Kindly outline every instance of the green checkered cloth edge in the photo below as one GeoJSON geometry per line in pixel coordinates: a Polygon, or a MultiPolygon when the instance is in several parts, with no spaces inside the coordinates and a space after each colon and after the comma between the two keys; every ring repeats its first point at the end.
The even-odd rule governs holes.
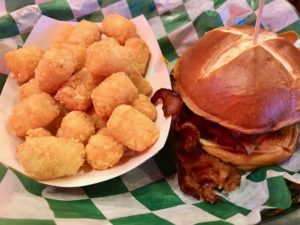
{"type": "MultiPolygon", "coordinates": [[[[155,225],[160,224],[164,225],[175,224],[179,225],[200,224],[206,225],[245,224],[253,224],[260,221],[260,209],[272,207],[285,209],[291,206],[291,195],[287,186],[285,179],[300,183],[300,166],[296,163],[300,156],[300,151],[297,151],[291,159],[281,165],[264,168],[243,176],[241,186],[238,190],[231,193],[222,195],[222,200],[214,205],[210,205],[186,195],[181,192],[177,184],[176,167],[173,161],[173,151],[168,142],[160,153],[137,168],[115,179],[82,188],[70,188],[66,189],[42,185],[0,164],[0,225],[36,225],[64,225],[68,224],[77,225],[99,224],[130,225],[155,225]]],[[[0,0],[0,47],[8,43],[14,48],[23,43],[41,14],[60,20],[79,20],[84,19],[99,22],[107,15],[113,12],[121,14],[129,18],[144,14],[152,28],[170,68],[183,50],[207,31],[219,26],[254,24],[256,19],[257,1],[253,0],[228,1],[222,0],[193,0],[187,1],[147,0],[143,1],[129,0],[58,0],[54,1],[40,0],[0,0]],[[232,10],[236,11],[235,15],[231,15],[232,10]]],[[[286,0],[266,0],[262,24],[265,28],[277,32],[294,30],[300,35],[300,22],[297,12],[286,0]]],[[[6,79],[6,75],[0,75],[0,93],[6,79]]],[[[4,52],[0,48],[0,69],[4,52]]]]}

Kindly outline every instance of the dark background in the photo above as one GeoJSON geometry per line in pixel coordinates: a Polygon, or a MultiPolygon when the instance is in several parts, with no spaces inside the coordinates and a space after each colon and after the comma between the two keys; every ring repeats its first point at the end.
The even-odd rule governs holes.
{"type": "Polygon", "coordinates": [[[289,0],[297,9],[299,13],[300,11],[300,1],[298,0],[289,0]]]}

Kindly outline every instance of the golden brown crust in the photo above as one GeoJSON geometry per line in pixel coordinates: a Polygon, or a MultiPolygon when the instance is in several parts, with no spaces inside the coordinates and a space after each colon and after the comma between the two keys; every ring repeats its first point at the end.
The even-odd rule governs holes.
{"type": "Polygon", "coordinates": [[[277,130],[300,120],[299,93],[300,84],[298,80],[300,76],[300,52],[289,42],[267,31],[263,31],[264,36],[260,42],[254,46],[250,43],[251,38],[250,27],[243,28],[221,28],[208,32],[193,46],[184,53],[178,62],[174,72],[176,80],[176,85],[184,101],[191,110],[197,114],[233,130],[245,133],[263,133],[268,131],[277,130]],[[227,53],[228,57],[221,63],[217,60],[227,53]],[[248,41],[248,45],[244,44],[248,41]]]}
{"type": "Polygon", "coordinates": [[[57,102],[49,95],[45,93],[35,94],[30,96],[17,104],[13,107],[12,111],[8,120],[8,126],[11,131],[19,137],[24,137],[27,131],[31,129],[48,126],[60,113],[61,109],[57,102]]]}
{"type": "Polygon", "coordinates": [[[120,15],[116,14],[111,14],[106,17],[105,18],[102,23],[102,30],[104,34],[115,39],[122,45],[124,45],[126,41],[127,40],[133,37],[137,36],[135,24],[128,19],[120,15]]]}
{"type": "Polygon", "coordinates": [[[122,144],[130,149],[134,151],[140,152],[145,150],[151,147],[157,140],[159,136],[159,130],[155,123],[148,118],[148,117],[141,113],[137,110],[128,105],[120,105],[115,108],[110,117],[107,123],[108,132],[117,140],[122,144]]]}
{"type": "Polygon", "coordinates": [[[265,137],[266,140],[262,144],[258,145],[254,151],[250,155],[245,154],[238,154],[235,152],[231,152],[225,149],[221,146],[214,143],[210,141],[201,140],[202,145],[204,150],[210,154],[221,159],[225,162],[229,162],[235,165],[242,170],[253,170],[260,167],[265,166],[276,164],[281,162],[289,158],[293,153],[296,147],[298,138],[298,125],[294,125],[282,129],[279,131],[277,131],[272,135],[265,137]]]}
{"type": "Polygon", "coordinates": [[[284,32],[277,35],[284,38],[293,44],[299,39],[298,34],[294,31],[288,31],[284,32]]]}
{"type": "Polygon", "coordinates": [[[47,137],[39,137],[26,139],[24,143],[18,146],[18,152],[17,150],[18,157],[26,172],[28,176],[38,180],[48,180],[56,178],[68,176],[76,174],[78,170],[82,165],[84,163],[85,151],[84,145],[73,140],[69,139],[59,138],[53,136],[47,137]]]}

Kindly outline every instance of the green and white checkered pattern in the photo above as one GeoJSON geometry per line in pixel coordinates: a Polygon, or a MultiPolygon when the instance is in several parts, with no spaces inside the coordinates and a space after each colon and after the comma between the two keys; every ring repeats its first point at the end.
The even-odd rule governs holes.
{"type": "MultiPolygon", "coordinates": [[[[21,224],[40,225],[104,225],[108,224],[121,225],[167,225],[171,224],[182,225],[198,224],[207,225],[244,224],[253,224],[260,221],[260,209],[269,207],[282,208],[288,208],[291,204],[291,196],[286,184],[285,179],[300,183],[300,149],[295,153],[291,159],[281,165],[264,168],[243,176],[241,186],[238,190],[222,196],[222,201],[212,205],[194,199],[182,193],[178,187],[172,147],[168,143],[160,153],[137,168],[117,178],[102,183],[80,188],[58,188],[42,185],[28,178],[13,170],[0,165],[0,225],[17,225],[21,224]]],[[[255,24],[257,5],[257,0],[192,0],[188,1],[176,0],[120,0],[58,0],[54,1],[44,0],[0,0],[0,73],[0,93],[6,79],[3,56],[6,51],[16,48],[24,42],[30,31],[41,14],[60,20],[78,20],[85,19],[98,22],[102,20],[105,16],[113,12],[121,14],[129,18],[144,14],[152,28],[170,68],[184,49],[195,41],[207,31],[219,26],[250,24],[255,24]]],[[[294,30],[300,34],[300,22],[299,17],[294,8],[285,0],[266,0],[262,23],[265,28],[278,32],[294,30]]]]}

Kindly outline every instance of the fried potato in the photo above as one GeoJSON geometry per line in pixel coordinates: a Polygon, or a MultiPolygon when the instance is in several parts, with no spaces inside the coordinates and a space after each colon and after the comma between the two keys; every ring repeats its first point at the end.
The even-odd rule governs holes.
{"type": "Polygon", "coordinates": [[[128,19],[120,15],[116,14],[111,14],[104,18],[102,25],[102,29],[104,34],[115,39],[122,45],[124,45],[127,39],[137,36],[136,28],[135,24],[128,19]]]}
{"type": "Polygon", "coordinates": [[[45,127],[51,123],[60,113],[60,107],[51,96],[45,93],[40,93],[38,94],[32,95],[15,105],[9,118],[8,125],[11,130],[15,134],[20,137],[24,137],[27,131],[34,128],[45,127]]]}
{"type": "Polygon", "coordinates": [[[94,43],[88,48],[87,53],[87,59],[85,65],[95,77],[103,76],[105,77],[109,76],[114,73],[118,72],[122,72],[129,73],[132,69],[131,57],[128,50],[124,47],[119,45],[113,38],[108,38],[94,43]]]}
{"type": "Polygon", "coordinates": [[[19,91],[19,99],[22,100],[32,95],[37,94],[42,92],[42,91],[39,86],[37,80],[34,78],[32,78],[32,79],[20,86],[19,91]]]}
{"type": "Polygon", "coordinates": [[[106,127],[107,119],[104,118],[98,115],[95,110],[93,106],[88,109],[87,113],[93,121],[95,126],[96,130],[102,129],[102,128],[106,127]]]}
{"type": "Polygon", "coordinates": [[[94,169],[103,170],[116,166],[122,157],[131,157],[151,147],[159,137],[159,130],[153,121],[157,118],[156,108],[146,95],[151,96],[152,88],[149,82],[144,78],[151,55],[150,51],[146,43],[138,37],[135,24],[121,15],[112,14],[105,18],[101,29],[97,24],[84,20],[76,25],[65,23],[51,44],[45,52],[37,47],[25,47],[5,54],[5,60],[10,70],[10,75],[20,84],[19,95],[20,102],[15,105],[8,120],[8,128],[17,136],[25,139],[24,143],[18,146],[17,153],[20,162],[29,176],[38,180],[47,180],[74,175],[84,163],[86,157],[86,165],[90,164],[94,169]]]}
{"type": "Polygon", "coordinates": [[[97,134],[92,136],[89,140],[88,144],[86,146],[86,159],[87,161],[93,168],[98,169],[107,169],[113,166],[117,163],[118,163],[120,159],[123,155],[124,153],[125,147],[114,138],[108,134],[106,128],[102,128],[97,134]]]}
{"type": "Polygon", "coordinates": [[[89,108],[92,103],[91,96],[92,90],[97,86],[91,73],[85,68],[84,68],[72,76],[71,77],[57,92],[55,96],[55,99],[59,102],[66,108],[69,110],[72,110],[85,111],[89,108]]]}
{"type": "Polygon", "coordinates": [[[52,135],[49,131],[44,128],[39,127],[41,128],[36,128],[28,130],[26,133],[26,140],[30,138],[36,138],[43,137],[52,136],[52,135]]]}
{"type": "Polygon", "coordinates": [[[125,73],[116,73],[107,78],[94,89],[91,96],[94,107],[96,112],[100,117],[105,118],[109,117],[112,112],[114,108],[121,104],[129,104],[136,98],[137,94],[137,90],[134,85],[126,75],[125,73]]]}
{"type": "Polygon", "coordinates": [[[138,94],[137,98],[132,101],[131,106],[148,117],[150,119],[153,121],[155,121],[157,116],[157,111],[155,106],[153,105],[148,97],[142,94],[138,94]]]}
{"type": "Polygon", "coordinates": [[[79,71],[80,70],[84,67],[86,59],[86,54],[87,48],[84,47],[79,45],[69,44],[63,44],[62,43],[61,48],[66,48],[72,51],[72,52],[75,57],[77,62],[76,64],[75,71],[79,71]]]}
{"type": "Polygon", "coordinates": [[[77,141],[82,143],[86,143],[90,137],[91,136],[95,133],[95,129],[93,121],[86,113],[79,111],[72,111],[65,116],[62,121],[61,126],[58,130],[57,132],[57,136],[59,137],[73,139],[77,141]]]}
{"type": "Polygon", "coordinates": [[[65,43],[74,29],[75,27],[75,26],[69,23],[65,23],[65,25],[64,23],[56,36],[53,41],[52,46],[55,46],[65,43]]]}
{"type": "Polygon", "coordinates": [[[97,24],[85,20],[81,20],[79,24],[77,24],[70,34],[68,38],[67,39],[67,43],[84,46],[85,47],[87,47],[93,43],[100,40],[101,36],[101,32],[100,29],[97,24]]]}
{"type": "Polygon", "coordinates": [[[58,130],[60,127],[63,119],[69,112],[69,110],[68,110],[64,107],[60,105],[61,106],[61,110],[59,115],[45,128],[50,132],[51,132],[52,135],[56,135],[58,130]]]}
{"type": "Polygon", "coordinates": [[[17,151],[20,162],[24,168],[27,174],[31,177],[38,180],[47,180],[76,174],[81,165],[84,163],[85,151],[84,145],[73,140],[69,139],[58,138],[53,136],[47,137],[31,138],[27,139],[24,143],[18,146],[18,151],[17,151]]]}
{"type": "Polygon", "coordinates": [[[107,123],[108,132],[121,143],[130,149],[134,151],[138,151],[138,152],[146,150],[150,147],[155,143],[159,136],[159,130],[157,126],[146,116],[135,109],[128,105],[120,105],[115,108],[109,119],[107,123]]]}
{"type": "Polygon", "coordinates": [[[32,78],[34,77],[34,72],[37,66],[43,55],[43,50],[38,47],[34,46],[27,46],[29,47],[24,47],[13,51],[7,52],[4,57],[4,59],[10,71],[10,76],[15,79],[16,79],[18,83],[22,83],[26,82],[32,78]]]}
{"type": "Polygon", "coordinates": [[[52,49],[47,50],[40,61],[35,71],[35,76],[38,83],[41,89],[46,92],[50,94],[54,94],[60,88],[63,83],[67,81],[75,70],[77,63],[76,57],[75,57],[70,49],[63,48],[59,49],[55,48],[50,48],[52,49]]]}
{"type": "Polygon", "coordinates": [[[139,93],[142,94],[147,95],[145,96],[150,96],[152,92],[152,87],[148,81],[136,71],[131,71],[133,72],[128,73],[128,76],[133,83],[136,87],[137,88],[139,93]]]}
{"type": "Polygon", "coordinates": [[[138,72],[140,74],[143,76],[145,76],[147,67],[150,59],[150,51],[145,41],[137,37],[133,38],[131,38],[126,41],[125,46],[129,51],[131,55],[135,68],[138,72]]]}

